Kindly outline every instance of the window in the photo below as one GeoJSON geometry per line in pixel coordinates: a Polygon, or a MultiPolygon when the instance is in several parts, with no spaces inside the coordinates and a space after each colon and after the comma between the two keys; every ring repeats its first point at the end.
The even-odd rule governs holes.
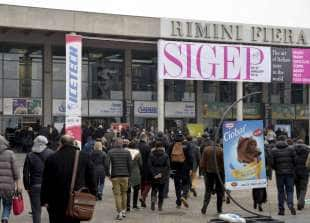
{"type": "Polygon", "coordinates": [[[157,100],[157,62],[156,64],[157,59],[155,51],[132,51],[132,89],[133,93],[132,94],[133,100],[157,100]]]}
{"type": "Polygon", "coordinates": [[[300,84],[292,84],[291,87],[291,96],[292,104],[303,104],[303,97],[304,93],[303,88],[304,90],[304,86],[300,84]]]}
{"type": "Polygon", "coordinates": [[[179,80],[165,80],[165,100],[168,101],[195,101],[195,94],[194,81],[190,80],[191,81],[179,80]]]}
{"type": "MultiPolygon", "coordinates": [[[[251,93],[258,92],[262,92],[262,83],[244,83],[243,86],[243,95],[245,96],[251,93]]],[[[256,94],[246,98],[244,100],[245,103],[261,103],[262,101],[262,95],[264,94],[260,93],[262,94],[256,94]]]]}

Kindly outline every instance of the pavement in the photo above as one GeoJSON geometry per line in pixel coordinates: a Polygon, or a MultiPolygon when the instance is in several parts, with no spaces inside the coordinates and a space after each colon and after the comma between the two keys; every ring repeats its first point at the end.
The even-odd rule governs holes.
{"type": "MultiPolygon", "coordinates": [[[[164,201],[164,209],[162,212],[152,211],[148,208],[136,211],[132,211],[128,213],[127,218],[122,220],[123,223],[193,223],[206,223],[217,217],[216,210],[216,196],[213,196],[206,215],[202,215],[200,211],[202,203],[204,187],[202,179],[199,179],[198,193],[198,197],[189,196],[189,208],[176,209],[175,202],[175,195],[172,180],[170,183],[170,189],[169,198],[164,201]]],[[[265,212],[261,213],[267,216],[272,216],[276,219],[281,220],[287,223],[310,223],[310,204],[307,204],[305,209],[302,212],[298,211],[296,216],[291,216],[288,210],[286,212],[286,216],[283,217],[277,216],[277,197],[275,182],[271,181],[268,186],[268,202],[262,206],[265,212]]],[[[104,223],[121,222],[114,220],[116,214],[111,184],[107,178],[104,192],[103,201],[99,201],[96,206],[94,217],[91,223],[104,223]]],[[[246,190],[244,191],[236,191],[232,192],[232,196],[244,207],[254,212],[251,191],[246,190]]],[[[24,213],[18,216],[12,215],[10,222],[15,223],[31,223],[32,221],[31,217],[28,213],[31,208],[29,202],[28,195],[24,190],[25,209],[24,213]]],[[[231,203],[232,204],[224,204],[223,209],[224,213],[238,213],[244,216],[252,216],[244,211],[242,211],[235,204],[231,203]]],[[[26,155],[21,154],[17,154],[18,166],[19,164],[21,171],[25,156],[26,155]]],[[[48,223],[48,216],[46,210],[43,208],[42,217],[42,223],[48,223]]],[[[310,199],[310,195],[308,192],[307,199],[310,199]]],[[[146,203],[150,205],[150,200],[146,203]]]]}

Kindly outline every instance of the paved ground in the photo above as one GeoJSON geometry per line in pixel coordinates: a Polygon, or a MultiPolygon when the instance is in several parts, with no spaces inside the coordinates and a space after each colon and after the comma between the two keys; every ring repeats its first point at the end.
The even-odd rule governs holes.
{"type": "MultiPolygon", "coordinates": [[[[213,197],[206,216],[201,216],[200,211],[204,187],[201,179],[198,188],[199,193],[197,198],[193,197],[189,198],[190,208],[187,209],[183,208],[178,211],[175,207],[175,198],[173,184],[170,185],[170,198],[164,201],[164,211],[160,213],[156,211],[152,212],[149,208],[129,213],[127,218],[121,222],[128,223],[190,223],[194,222],[201,223],[206,223],[211,219],[216,217],[215,201],[215,197],[213,197]]],[[[268,203],[264,205],[265,215],[271,215],[278,219],[281,219],[288,223],[310,223],[310,205],[307,205],[305,210],[297,213],[297,216],[291,216],[288,212],[285,217],[278,217],[277,214],[276,192],[274,182],[271,182],[268,188],[268,203]]],[[[116,222],[114,220],[115,214],[114,201],[111,188],[111,183],[107,180],[106,186],[104,192],[104,200],[97,203],[95,216],[91,223],[99,223],[116,222]]],[[[252,210],[252,206],[251,191],[232,192],[233,197],[240,202],[243,206],[252,210]]],[[[12,216],[11,222],[16,223],[31,223],[31,217],[28,213],[30,210],[30,205],[28,201],[28,197],[26,193],[23,194],[26,200],[26,210],[21,216],[12,216]]],[[[236,205],[232,204],[227,205],[225,204],[223,208],[225,212],[239,213],[248,216],[245,212],[240,210],[236,205]]],[[[47,213],[43,209],[42,223],[48,223],[47,213]]],[[[17,155],[19,165],[22,166],[24,155],[17,155]]],[[[310,198],[310,194],[309,193],[307,198],[310,198]]]]}

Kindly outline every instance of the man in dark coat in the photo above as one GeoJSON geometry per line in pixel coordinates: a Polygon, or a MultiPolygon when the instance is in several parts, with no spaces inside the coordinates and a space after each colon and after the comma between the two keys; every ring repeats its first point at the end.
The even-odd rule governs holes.
{"type": "Polygon", "coordinates": [[[293,198],[294,194],[294,179],[296,163],[296,154],[295,150],[291,147],[289,147],[286,141],[286,135],[280,136],[275,148],[272,149],[271,154],[271,165],[276,173],[276,179],[278,194],[278,201],[279,215],[285,215],[284,202],[286,197],[288,207],[290,210],[292,215],[296,215],[296,211],[294,208],[293,198]]]}
{"type": "MultiPolygon", "coordinates": [[[[47,207],[49,214],[50,223],[78,223],[81,221],[67,217],[65,213],[68,205],[70,191],[70,187],[76,150],[77,148],[73,146],[74,141],[72,137],[67,135],[63,135],[60,142],[60,147],[57,152],[46,159],[41,190],[41,205],[47,207]]],[[[91,194],[96,195],[97,186],[96,185],[94,167],[89,155],[83,152],[80,152],[76,181],[75,186],[75,190],[85,187],[88,188],[91,194]]]]}
{"type": "Polygon", "coordinates": [[[300,210],[304,209],[305,203],[305,198],[307,191],[308,182],[309,176],[309,171],[307,170],[306,163],[307,158],[310,151],[308,147],[304,144],[303,140],[298,140],[296,144],[293,147],[296,153],[297,159],[296,159],[295,180],[296,191],[298,203],[297,206],[298,210],[300,210]]]}

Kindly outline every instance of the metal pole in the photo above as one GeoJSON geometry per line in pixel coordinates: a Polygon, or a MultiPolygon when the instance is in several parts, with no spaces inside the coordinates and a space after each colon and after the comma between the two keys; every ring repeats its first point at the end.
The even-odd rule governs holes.
{"type": "Polygon", "coordinates": [[[157,93],[158,111],[158,131],[160,131],[164,132],[164,127],[165,113],[165,109],[164,91],[164,80],[162,79],[158,79],[157,86],[157,93]]]}
{"type": "MultiPolygon", "coordinates": [[[[243,100],[240,100],[237,104],[237,119],[238,121],[243,120],[243,100]]],[[[237,82],[237,100],[241,99],[243,96],[243,82],[237,82]]]]}

